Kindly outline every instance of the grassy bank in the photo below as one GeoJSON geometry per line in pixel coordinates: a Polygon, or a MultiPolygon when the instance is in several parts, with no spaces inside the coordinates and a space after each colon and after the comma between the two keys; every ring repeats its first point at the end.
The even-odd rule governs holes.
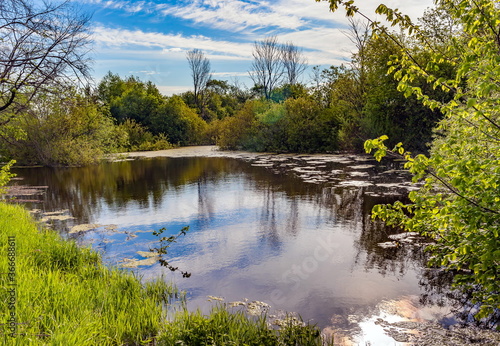
{"type": "Polygon", "coordinates": [[[172,321],[166,322],[164,305],[173,289],[161,279],[143,284],[133,274],[104,266],[99,255],[92,250],[78,247],[74,242],[63,240],[56,232],[39,228],[26,210],[21,207],[0,202],[0,345],[136,345],[145,344],[168,345],[321,345],[321,338],[318,329],[300,324],[287,324],[279,330],[270,328],[265,316],[252,318],[241,312],[229,312],[220,306],[207,316],[197,313],[182,312],[172,321]]]}
{"type": "Polygon", "coordinates": [[[75,243],[62,240],[57,233],[47,230],[39,230],[27,212],[21,207],[0,203],[0,287],[0,318],[1,328],[0,343],[8,345],[38,345],[42,344],[75,345],[137,344],[159,334],[164,313],[161,304],[171,288],[161,281],[148,283],[144,286],[130,273],[104,267],[97,252],[77,247],[75,243]]]}

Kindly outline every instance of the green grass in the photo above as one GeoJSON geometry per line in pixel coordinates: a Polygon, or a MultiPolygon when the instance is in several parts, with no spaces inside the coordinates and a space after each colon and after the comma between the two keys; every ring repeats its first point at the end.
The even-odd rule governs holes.
{"type": "Polygon", "coordinates": [[[272,327],[264,315],[255,318],[240,311],[228,311],[225,306],[217,306],[207,317],[198,312],[181,311],[172,321],[167,321],[165,305],[171,296],[178,293],[161,278],[144,284],[132,273],[104,266],[99,255],[90,249],[78,247],[74,242],[61,239],[56,232],[38,227],[26,210],[21,207],[0,202],[0,345],[100,345],[249,345],[321,345],[320,329],[299,323],[282,323],[282,328],[272,327]],[[11,312],[15,312],[15,330],[10,329],[11,325],[9,320],[11,312]],[[9,274],[14,266],[15,264],[15,277],[9,274]],[[11,289],[15,289],[15,296],[11,299],[11,289]]]}
{"type": "Polygon", "coordinates": [[[172,322],[166,325],[164,330],[158,341],[158,345],[200,346],[217,345],[246,345],[250,346],[295,345],[312,346],[331,345],[333,341],[323,341],[318,328],[303,323],[299,320],[290,316],[279,321],[280,327],[273,326],[265,314],[257,317],[248,316],[243,310],[229,311],[227,307],[222,304],[213,308],[209,315],[204,315],[200,312],[180,312],[172,322]]]}
{"type": "Polygon", "coordinates": [[[85,248],[79,248],[74,242],[62,240],[56,232],[45,230],[40,231],[27,212],[22,207],[0,203],[0,305],[0,344],[15,345],[135,345],[155,337],[161,329],[165,315],[163,304],[165,300],[172,291],[171,287],[160,280],[143,285],[132,273],[106,268],[97,253],[85,248]],[[8,323],[10,314],[9,303],[11,284],[10,277],[6,274],[10,268],[8,260],[8,236],[15,236],[16,301],[15,312],[17,318],[16,335],[12,335],[8,323]]]}

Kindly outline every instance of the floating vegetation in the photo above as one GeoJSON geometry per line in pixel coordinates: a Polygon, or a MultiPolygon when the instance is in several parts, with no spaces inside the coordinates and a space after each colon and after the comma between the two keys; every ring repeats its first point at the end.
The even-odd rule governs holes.
{"type": "Polygon", "coordinates": [[[360,181],[352,180],[350,181],[343,181],[339,182],[338,186],[349,187],[367,187],[374,186],[374,184],[370,182],[366,181],[360,181]]]}
{"type": "Polygon", "coordinates": [[[105,230],[109,231],[113,231],[114,232],[118,231],[118,226],[114,224],[110,224],[112,225],[107,225],[105,226],[105,230]]]}
{"type": "Polygon", "coordinates": [[[102,225],[96,224],[79,224],[81,225],[77,225],[73,226],[69,232],[70,234],[74,234],[82,232],[86,232],[97,228],[102,227],[102,225]]]}
{"type": "Polygon", "coordinates": [[[362,165],[348,166],[347,168],[353,169],[364,170],[373,168],[377,167],[375,165],[365,164],[366,165],[362,165]]]}
{"type": "Polygon", "coordinates": [[[154,264],[158,262],[160,258],[160,256],[156,255],[155,256],[140,260],[133,258],[125,258],[120,262],[123,264],[119,265],[124,268],[136,268],[139,266],[149,266],[154,264]]]}
{"type": "Polygon", "coordinates": [[[401,241],[411,239],[409,240],[413,240],[417,239],[415,237],[419,236],[419,233],[415,232],[405,232],[403,233],[396,234],[390,235],[388,237],[389,239],[397,241],[401,241]]]}
{"type": "Polygon", "coordinates": [[[395,241],[391,241],[387,242],[384,242],[376,244],[380,247],[385,249],[390,248],[395,248],[399,246],[399,243],[395,241]]]}
{"type": "Polygon", "coordinates": [[[136,253],[143,257],[148,258],[153,257],[157,257],[158,255],[156,253],[149,251],[137,251],[136,253]]]}
{"type": "Polygon", "coordinates": [[[352,172],[348,172],[349,175],[353,177],[368,177],[369,175],[369,173],[367,172],[362,172],[354,171],[352,172]]]}
{"type": "Polygon", "coordinates": [[[208,301],[214,301],[212,300],[219,301],[224,301],[224,298],[210,295],[206,297],[209,298],[208,301]]]}
{"type": "Polygon", "coordinates": [[[76,218],[68,214],[69,210],[65,209],[67,210],[63,210],[51,212],[42,213],[41,215],[42,217],[39,221],[43,223],[55,220],[62,221],[74,219],[76,218]]]}

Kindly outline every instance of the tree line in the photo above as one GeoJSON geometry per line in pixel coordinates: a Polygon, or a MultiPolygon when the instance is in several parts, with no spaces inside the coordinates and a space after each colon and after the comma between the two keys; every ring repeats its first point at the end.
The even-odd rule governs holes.
{"type": "MultiPolygon", "coordinates": [[[[95,88],[90,87],[89,64],[85,54],[91,45],[88,33],[89,17],[78,12],[69,2],[40,4],[18,0],[7,0],[0,5],[2,48],[0,60],[0,102],[0,153],[5,159],[14,158],[23,163],[49,165],[82,165],[95,162],[103,155],[111,152],[164,149],[179,145],[216,144],[225,149],[286,152],[332,152],[341,150],[360,151],[365,139],[387,134],[392,138],[407,138],[407,148],[425,152],[432,137],[432,128],[443,115],[424,106],[413,97],[405,98],[397,89],[397,82],[387,74],[386,62],[392,54],[398,54],[398,47],[387,38],[373,36],[366,23],[351,21],[349,36],[358,48],[349,64],[322,69],[315,65],[307,82],[303,81],[307,63],[302,51],[291,42],[280,43],[275,35],[255,42],[249,75],[254,84],[251,88],[212,78],[210,62],[199,48],[189,51],[186,56],[192,75],[194,90],[169,97],[163,96],[152,82],[145,82],[136,77],[123,77],[109,72],[95,88]]],[[[430,31],[446,28],[446,19],[433,11],[434,20],[421,23],[430,31]]],[[[442,66],[442,76],[449,77],[453,72],[453,68],[442,66]]],[[[420,59],[426,60],[425,52],[416,53],[420,59]]],[[[429,88],[424,81],[420,81],[421,88],[429,88]]]]}

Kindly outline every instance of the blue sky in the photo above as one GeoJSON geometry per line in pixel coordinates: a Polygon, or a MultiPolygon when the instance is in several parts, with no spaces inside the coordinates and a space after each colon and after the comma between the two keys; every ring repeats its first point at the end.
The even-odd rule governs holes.
{"type": "MultiPolygon", "coordinates": [[[[92,13],[92,38],[94,42],[92,53],[94,76],[98,82],[109,70],[123,77],[133,75],[145,81],[150,79],[166,96],[192,89],[190,72],[186,59],[186,52],[195,48],[201,49],[210,61],[214,78],[227,80],[251,87],[252,83],[248,76],[252,61],[252,50],[254,42],[275,34],[280,42],[292,42],[302,50],[310,66],[320,65],[326,67],[347,62],[354,48],[343,32],[347,29],[344,12],[332,13],[328,11],[328,3],[311,0],[194,0],[190,1],[154,0],[73,0],[86,12],[92,13]]],[[[425,8],[432,6],[433,0],[391,0],[383,2],[388,6],[400,9],[414,18],[421,16],[425,8]]],[[[372,14],[381,0],[358,0],[357,4],[365,13],[372,14]]],[[[310,79],[307,70],[303,75],[303,83],[310,79]]]]}

